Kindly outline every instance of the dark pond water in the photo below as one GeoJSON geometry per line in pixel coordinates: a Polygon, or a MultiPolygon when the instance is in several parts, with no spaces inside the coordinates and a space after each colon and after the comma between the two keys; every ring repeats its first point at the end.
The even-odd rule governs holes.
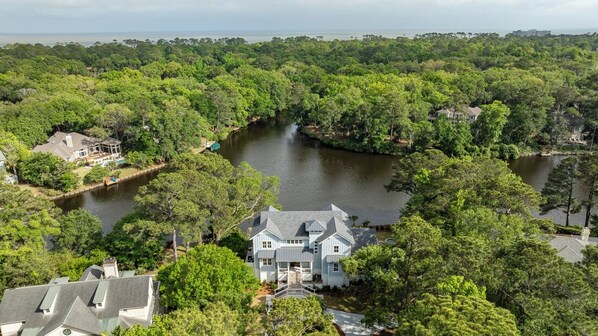
{"type": "MultiPolygon", "coordinates": [[[[389,181],[392,174],[392,164],[397,158],[391,156],[364,154],[329,148],[299,133],[294,125],[284,120],[272,120],[253,125],[234,134],[221,143],[220,154],[235,164],[245,161],[266,174],[279,176],[281,183],[279,202],[285,210],[305,210],[320,209],[330,202],[342,208],[350,214],[359,215],[358,224],[367,219],[375,224],[387,224],[395,222],[399,216],[399,210],[408,199],[407,194],[387,193],[383,186],[389,181]]],[[[133,209],[134,203],[133,198],[139,187],[155,177],[157,172],[139,178],[127,181],[113,187],[84,193],[68,199],[57,201],[57,205],[66,211],[77,208],[87,209],[101,218],[105,230],[109,231],[113,224],[133,209]]],[[[558,157],[541,158],[537,157],[526,157],[510,163],[512,170],[538,190],[541,189],[550,171],[562,158],[558,157]]],[[[564,216],[558,212],[548,214],[564,224],[564,216]]],[[[581,221],[583,216],[577,215],[573,222],[581,221]]]]}

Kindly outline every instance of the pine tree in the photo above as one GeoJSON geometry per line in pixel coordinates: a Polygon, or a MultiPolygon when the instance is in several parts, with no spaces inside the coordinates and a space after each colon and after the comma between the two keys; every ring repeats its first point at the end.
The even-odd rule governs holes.
{"type": "Polygon", "coordinates": [[[546,183],[542,190],[542,195],[547,199],[540,207],[543,214],[555,209],[562,209],[566,216],[566,226],[569,226],[569,219],[571,214],[578,213],[581,209],[581,203],[574,197],[573,193],[577,177],[578,158],[574,157],[570,157],[563,160],[555,167],[549,175],[546,183]]]}

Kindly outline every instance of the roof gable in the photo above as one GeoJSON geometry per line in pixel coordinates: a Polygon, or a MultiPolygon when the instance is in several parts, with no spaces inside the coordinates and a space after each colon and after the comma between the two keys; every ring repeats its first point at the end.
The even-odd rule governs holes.
{"type": "MultiPolygon", "coordinates": [[[[145,307],[150,300],[149,295],[153,281],[150,276],[137,276],[126,278],[116,278],[104,279],[110,283],[106,295],[106,304],[101,310],[93,307],[92,301],[100,280],[92,280],[50,285],[32,286],[6,290],[0,306],[0,325],[8,323],[24,321],[24,329],[47,327],[43,330],[49,330],[48,325],[53,322],[54,330],[69,321],[71,328],[81,329],[83,326],[75,325],[77,321],[89,321],[89,315],[86,311],[83,316],[78,317],[77,312],[69,313],[72,309],[80,311],[83,306],[99,320],[107,319],[119,316],[120,309],[145,307]],[[49,288],[54,286],[60,287],[56,297],[56,303],[52,314],[44,314],[38,309],[49,288]],[[69,314],[76,314],[71,316],[72,320],[68,319],[69,314]]],[[[96,327],[90,325],[90,329],[96,327]]]]}

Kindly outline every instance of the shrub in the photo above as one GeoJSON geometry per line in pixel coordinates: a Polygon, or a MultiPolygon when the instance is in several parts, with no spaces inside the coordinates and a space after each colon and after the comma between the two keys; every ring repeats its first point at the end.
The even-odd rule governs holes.
{"type": "Polygon", "coordinates": [[[110,175],[110,170],[107,168],[100,165],[95,165],[97,166],[92,167],[88,174],[84,176],[83,180],[86,185],[89,184],[93,184],[101,182],[106,177],[110,175]]]}
{"type": "Polygon", "coordinates": [[[152,163],[152,159],[146,154],[142,152],[134,151],[132,151],[127,154],[126,158],[126,162],[132,166],[133,166],[140,169],[146,168],[148,166],[152,163]]]}
{"type": "Polygon", "coordinates": [[[70,191],[79,185],[79,177],[72,171],[75,166],[71,163],[67,162],[52,154],[46,153],[34,153],[19,164],[19,172],[21,180],[37,186],[41,186],[64,191],[70,191]]]}

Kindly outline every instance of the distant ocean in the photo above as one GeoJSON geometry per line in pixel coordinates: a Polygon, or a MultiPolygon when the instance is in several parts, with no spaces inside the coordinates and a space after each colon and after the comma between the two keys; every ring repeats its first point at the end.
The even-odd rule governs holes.
{"type": "MultiPolygon", "coordinates": [[[[105,43],[114,41],[119,42],[128,39],[148,40],[155,41],[160,39],[171,40],[175,38],[201,38],[208,37],[214,39],[226,37],[240,37],[251,43],[270,41],[274,37],[284,38],[298,36],[321,37],[325,40],[331,41],[336,39],[341,40],[360,39],[365,35],[379,35],[390,38],[403,37],[412,37],[430,32],[445,33],[454,32],[477,33],[496,33],[503,35],[512,32],[507,30],[501,31],[478,31],[458,30],[446,31],[438,30],[434,31],[420,30],[394,30],[350,31],[233,31],[163,32],[136,32],[102,33],[60,34],[0,34],[0,46],[17,43],[39,44],[48,45],[63,44],[73,42],[86,46],[90,46],[97,42],[105,43]]],[[[558,30],[552,30],[553,34],[581,34],[597,32],[598,28],[594,29],[558,30]]]]}

